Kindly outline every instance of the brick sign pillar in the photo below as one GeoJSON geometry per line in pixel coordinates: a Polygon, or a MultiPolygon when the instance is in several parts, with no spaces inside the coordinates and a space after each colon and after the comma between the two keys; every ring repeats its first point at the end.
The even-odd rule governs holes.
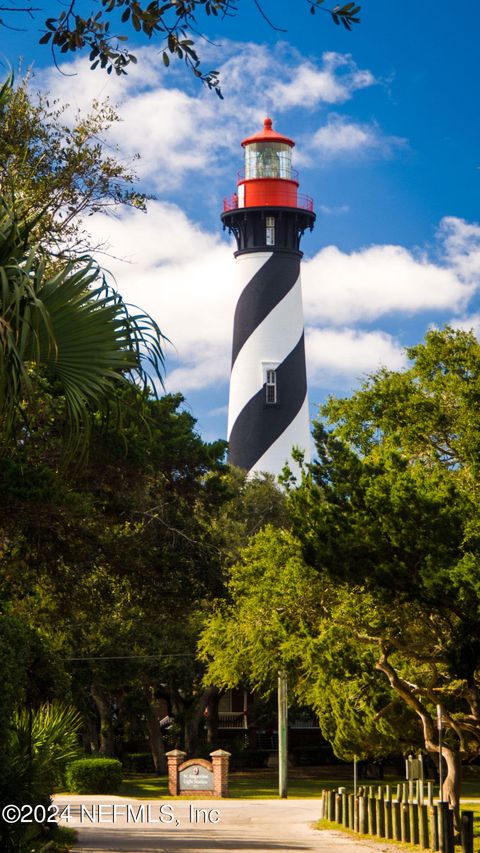
{"type": "Polygon", "coordinates": [[[179,778],[178,769],[184,760],[186,753],[180,750],[176,749],[166,753],[167,762],[168,782],[169,795],[176,796],[179,794],[179,778]]]}
{"type": "Polygon", "coordinates": [[[220,749],[210,753],[212,761],[214,780],[214,796],[221,797],[228,797],[228,782],[229,760],[231,754],[228,752],[220,749]]]}

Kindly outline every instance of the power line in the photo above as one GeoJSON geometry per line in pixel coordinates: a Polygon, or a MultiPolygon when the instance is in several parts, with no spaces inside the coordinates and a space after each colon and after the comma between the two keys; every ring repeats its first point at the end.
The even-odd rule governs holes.
{"type": "Polygon", "coordinates": [[[124,660],[147,659],[156,659],[176,657],[194,657],[193,653],[165,653],[167,654],[147,655],[112,656],[71,657],[62,658],[66,661],[84,661],[107,660],[124,660]]]}

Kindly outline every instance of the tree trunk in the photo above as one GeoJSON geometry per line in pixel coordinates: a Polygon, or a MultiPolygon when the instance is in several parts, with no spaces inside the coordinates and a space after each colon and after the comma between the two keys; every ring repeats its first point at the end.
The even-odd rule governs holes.
{"type": "MultiPolygon", "coordinates": [[[[415,687],[400,676],[396,671],[388,659],[388,649],[382,640],[380,642],[381,655],[376,664],[376,668],[384,672],[387,676],[393,689],[399,694],[406,704],[414,710],[422,722],[425,746],[428,751],[439,754],[438,732],[435,727],[432,715],[416,694],[415,687]]],[[[447,764],[447,775],[443,784],[442,794],[443,800],[449,802],[453,809],[454,815],[454,830],[457,840],[460,835],[460,802],[461,780],[461,764],[460,751],[454,751],[450,748],[443,746],[442,752],[447,764]]]]}
{"type": "Polygon", "coordinates": [[[159,775],[165,775],[167,771],[164,743],[162,733],[160,726],[160,720],[159,703],[152,700],[149,704],[146,717],[146,721],[150,746],[156,774],[159,775]]]}
{"type": "Polygon", "coordinates": [[[218,689],[212,685],[199,696],[192,703],[185,716],[185,750],[188,756],[195,755],[198,748],[200,723],[204,718],[204,713],[211,696],[218,692],[218,689]]]}
{"type": "Polygon", "coordinates": [[[84,717],[86,723],[86,727],[83,733],[82,738],[85,753],[97,753],[99,750],[99,733],[98,722],[96,718],[93,718],[93,709],[91,714],[86,714],[84,717]]]}
{"type": "Polygon", "coordinates": [[[90,689],[91,694],[99,714],[100,720],[100,753],[113,758],[115,754],[114,743],[114,734],[110,700],[103,689],[98,685],[93,684],[90,689]]]}
{"type": "Polygon", "coordinates": [[[456,752],[446,747],[442,747],[442,753],[447,765],[447,775],[443,782],[442,799],[447,802],[452,806],[454,813],[454,825],[455,835],[459,837],[461,828],[460,811],[461,773],[461,758],[458,752],[456,752]]]}
{"type": "Polygon", "coordinates": [[[218,747],[219,731],[219,710],[220,691],[214,687],[214,691],[210,696],[207,703],[207,714],[206,718],[207,728],[207,741],[210,746],[218,747]]]}

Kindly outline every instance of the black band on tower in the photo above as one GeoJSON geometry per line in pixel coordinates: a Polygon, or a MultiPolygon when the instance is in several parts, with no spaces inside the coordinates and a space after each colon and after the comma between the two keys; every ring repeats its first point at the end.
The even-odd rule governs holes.
{"type": "Polygon", "coordinates": [[[276,406],[266,405],[265,385],[250,399],[237,418],[230,433],[228,458],[230,463],[246,470],[250,470],[292,422],[302,407],[307,391],[305,360],[304,335],[303,332],[297,344],[277,370],[277,377],[279,398],[282,402],[276,406]]]}
{"type": "Polygon", "coordinates": [[[257,327],[294,286],[298,278],[300,269],[300,261],[298,255],[281,254],[274,252],[248,283],[241,294],[236,307],[234,318],[234,327],[232,349],[232,368],[238,355],[244,344],[257,327]]]}

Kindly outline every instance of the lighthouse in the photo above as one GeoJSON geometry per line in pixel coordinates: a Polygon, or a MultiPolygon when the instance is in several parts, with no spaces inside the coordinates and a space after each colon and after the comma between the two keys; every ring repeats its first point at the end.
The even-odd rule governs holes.
{"type": "Polygon", "coordinates": [[[228,420],[229,462],[253,474],[259,472],[280,473],[291,456],[293,446],[302,450],[308,462],[310,455],[310,439],[300,267],[302,255],[299,242],[306,229],[312,230],[315,219],[312,199],[299,193],[298,173],[292,169],[293,140],[275,131],[270,118],[266,118],[262,131],[242,140],[245,156],[244,171],[238,175],[237,190],[231,198],[224,200],[223,225],[235,236],[237,247],[235,254],[239,279],[238,296],[234,319],[228,420]]]}

